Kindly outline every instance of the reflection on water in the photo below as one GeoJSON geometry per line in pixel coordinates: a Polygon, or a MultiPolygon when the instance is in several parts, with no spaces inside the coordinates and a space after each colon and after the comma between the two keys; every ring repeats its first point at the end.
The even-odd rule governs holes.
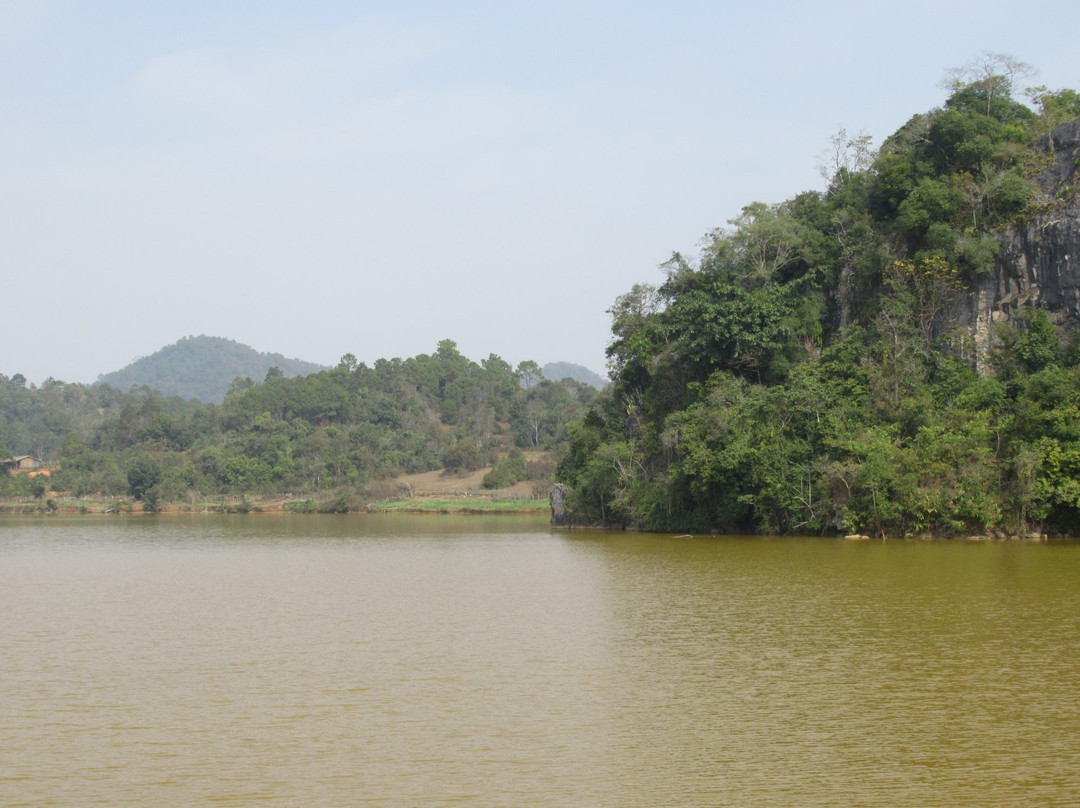
{"type": "Polygon", "coordinates": [[[203,517],[0,521],[0,796],[2,805],[215,805],[724,806],[776,805],[959,806],[1074,805],[1080,803],[1080,586],[1080,546],[667,537],[608,533],[551,533],[540,520],[514,517],[203,517]]]}

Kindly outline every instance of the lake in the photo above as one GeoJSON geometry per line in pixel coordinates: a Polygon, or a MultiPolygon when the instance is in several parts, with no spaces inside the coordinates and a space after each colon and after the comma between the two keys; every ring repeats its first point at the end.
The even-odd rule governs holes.
{"type": "Polygon", "coordinates": [[[0,804],[7,806],[97,805],[348,806],[1074,806],[1080,803],[1080,545],[1074,543],[854,542],[834,539],[695,537],[599,532],[553,532],[536,516],[255,516],[0,518],[0,804]]]}

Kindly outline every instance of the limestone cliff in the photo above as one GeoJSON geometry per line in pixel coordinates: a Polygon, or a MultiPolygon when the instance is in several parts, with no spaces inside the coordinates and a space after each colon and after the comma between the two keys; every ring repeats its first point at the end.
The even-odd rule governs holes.
{"type": "Polygon", "coordinates": [[[1039,143],[1047,155],[1049,164],[1035,177],[1047,201],[1045,212],[1032,218],[1025,227],[1010,229],[999,235],[1000,249],[993,273],[982,280],[964,302],[960,320],[972,328],[979,365],[984,365],[991,343],[994,322],[1010,320],[1023,305],[1034,305],[1046,310],[1051,320],[1061,329],[1080,330],[1080,188],[1076,174],[1080,168],[1080,118],[1056,128],[1039,143]]]}

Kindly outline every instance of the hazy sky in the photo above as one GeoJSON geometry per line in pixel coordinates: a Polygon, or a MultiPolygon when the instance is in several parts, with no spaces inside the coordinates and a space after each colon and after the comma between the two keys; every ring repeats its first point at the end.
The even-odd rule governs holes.
{"type": "Polygon", "coordinates": [[[434,352],[440,339],[453,339],[468,358],[577,362],[603,373],[612,302],[636,282],[662,280],[658,267],[675,249],[693,254],[701,237],[755,200],[773,203],[822,185],[817,158],[840,125],[873,135],[875,145],[915,114],[943,103],[942,74],[988,50],[1008,53],[1040,69],[1032,84],[1080,88],[1080,5],[1073,0],[1024,7],[1016,2],[588,2],[448,2],[0,0],[0,254],[5,321],[0,373],[86,382],[188,335],[224,336],[269,351],[332,365],[347,351],[364,361],[434,352]]]}

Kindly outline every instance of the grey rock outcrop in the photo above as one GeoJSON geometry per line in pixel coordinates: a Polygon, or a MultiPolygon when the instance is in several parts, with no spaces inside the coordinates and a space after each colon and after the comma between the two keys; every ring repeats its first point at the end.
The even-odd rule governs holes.
{"type": "Polygon", "coordinates": [[[980,281],[963,303],[959,320],[972,328],[978,365],[984,367],[991,348],[994,323],[1012,319],[1021,307],[1032,305],[1046,310],[1050,320],[1062,330],[1080,330],[1080,189],[1077,174],[1080,163],[1080,118],[1056,128],[1039,143],[1051,160],[1035,179],[1048,203],[1048,210],[1032,218],[1025,226],[1005,231],[999,238],[1000,246],[993,273],[980,281]]]}
{"type": "Polygon", "coordinates": [[[566,508],[566,500],[570,489],[565,485],[560,483],[556,483],[550,488],[549,499],[552,514],[551,519],[551,526],[568,527],[571,523],[569,515],[566,508]]]}

